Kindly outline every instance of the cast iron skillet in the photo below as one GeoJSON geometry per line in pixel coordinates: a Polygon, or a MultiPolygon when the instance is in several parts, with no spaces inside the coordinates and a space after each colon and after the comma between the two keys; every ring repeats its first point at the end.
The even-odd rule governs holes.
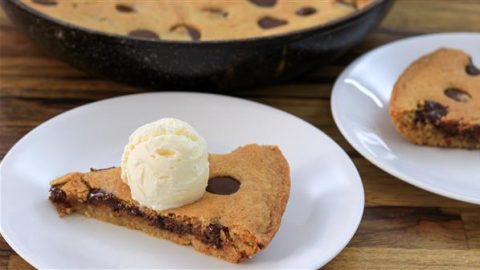
{"type": "Polygon", "coordinates": [[[224,91],[272,84],[293,78],[313,68],[330,63],[359,42],[381,21],[391,6],[394,0],[378,0],[375,4],[351,15],[323,26],[273,36],[236,40],[192,42],[178,41],[155,41],[99,32],[72,25],[49,17],[26,6],[18,0],[0,0],[1,4],[13,23],[17,26],[30,38],[64,61],[88,73],[101,76],[129,84],[160,90],[224,91]]]}

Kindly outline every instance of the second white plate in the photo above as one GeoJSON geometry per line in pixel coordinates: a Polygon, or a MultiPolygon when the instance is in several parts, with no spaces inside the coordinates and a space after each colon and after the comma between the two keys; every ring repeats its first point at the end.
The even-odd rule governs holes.
{"type": "Polygon", "coordinates": [[[401,73],[416,59],[441,47],[448,47],[461,49],[470,54],[475,64],[480,67],[480,34],[457,33],[429,35],[411,38],[385,45],[363,56],[350,65],[337,80],[334,86],[331,102],[332,112],[336,123],[342,133],[354,148],[378,167],[395,176],[411,184],[429,191],[448,197],[472,203],[480,204],[480,151],[474,150],[443,149],[414,145],[408,142],[396,131],[389,117],[388,110],[388,104],[394,84],[401,73]]]}

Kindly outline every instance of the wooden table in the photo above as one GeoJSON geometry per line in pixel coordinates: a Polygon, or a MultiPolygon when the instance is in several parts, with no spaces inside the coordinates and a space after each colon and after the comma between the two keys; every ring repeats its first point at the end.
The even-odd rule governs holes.
{"type": "MultiPolygon", "coordinates": [[[[363,43],[333,65],[319,70],[303,78],[275,87],[240,92],[235,95],[274,106],[298,116],[313,124],[330,136],[346,150],[360,171],[366,194],[366,207],[363,219],[356,234],[345,250],[324,268],[329,269],[480,269],[480,207],[441,197],[411,186],[382,171],[360,156],[344,139],[334,124],[330,111],[329,99],[333,82],[345,66],[361,54],[385,43],[418,34],[434,32],[463,31],[480,31],[480,0],[398,0],[388,17],[378,29],[367,37],[363,43]]],[[[0,17],[0,159],[24,135],[33,128],[48,119],[66,110],[97,100],[125,94],[144,92],[142,90],[88,76],[60,62],[44,53],[14,28],[1,12],[0,17]]],[[[31,269],[32,267],[13,251],[0,236],[0,269],[31,269]]]]}

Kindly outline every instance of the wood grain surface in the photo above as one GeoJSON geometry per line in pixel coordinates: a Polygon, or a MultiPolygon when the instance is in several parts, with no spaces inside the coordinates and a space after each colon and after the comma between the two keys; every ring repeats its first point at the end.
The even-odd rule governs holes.
{"type": "MultiPolygon", "coordinates": [[[[345,250],[327,265],[324,269],[480,269],[480,207],[438,196],[411,186],[380,170],[360,156],[343,138],[332,120],[329,103],[331,89],[335,79],[345,66],[358,56],[383,44],[406,37],[426,33],[460,31],[480,31],[480,0],[397,0],[394,8],[379,28],[368,36],[363,43],[334,64],[316,71],[302,78],[274,87],[242,91],[235,94],[241,97],[265,103],[299,116],[324,131],[345,149],[359,169],[366,192],[366,210],[358,231],[345,250]]],[[[122,85],[86,75],[53,58],[27,39],[10,24],[4,14],[0,11],[0,159],[24,135],[33,128],[48,119],[66,110],[97,100],[120,95],[143,92],[144,90],[122,85]]],[[[11,249],[4,239],[0,237],[0,269],[29,269],[33,268],[11,249]]]]}

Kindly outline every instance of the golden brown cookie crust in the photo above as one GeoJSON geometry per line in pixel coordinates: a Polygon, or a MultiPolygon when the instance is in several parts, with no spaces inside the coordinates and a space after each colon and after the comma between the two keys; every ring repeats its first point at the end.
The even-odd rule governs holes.
{"type": "Polygon", "coordinates": [[[206,192],[202,199],[192,204],[173,209],[158,212],[147,208],[139,208],[143,214],[151,219],[160,216],[171,217],[178,221],[191,223],[196,230],[205,231],[212,223],[228,228],[228,232],[222,231],[220,236],[223,243],[221,247],[212,245],[188,233],[178,234],[152,227],[143,217],[134,217],[127,215],[112,215],[111,209],[107,207],[98,207],[87,203],[90,191],[98,189],[112,194],[128,206],[139,207],[137,203],[131,199],[129,186],[124,184],[120,177],[120,168],[114,168],[83,173],[71,173],[52,181],[52,186],[60,188],[71,201],[67,204],[63,203],[56,203],[57,209],[61,215],[77,212],[103,220],[143,231],[151,235],[168,239],[180,244],[192,245],[199,251],[233,262],[240,262],[251,257],[269,244],[278,229],[289,197],[290,185],[290,180],[288,163],[278,148],[274,146],[261,146],[253,144],[241,147],[228,154],[210,154],[209,158],[210,166],[210,178],[221,176],[229,176],[235,178],[241,183],[240,188],[237,192],[230,195],[219,195],[206,192]]]}

